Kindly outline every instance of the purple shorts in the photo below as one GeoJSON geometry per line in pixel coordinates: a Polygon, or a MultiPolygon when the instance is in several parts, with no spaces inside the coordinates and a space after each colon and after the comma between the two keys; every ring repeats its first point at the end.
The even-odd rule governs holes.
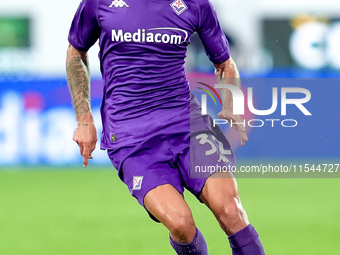
{"type": "MultiPolygon", "coordinates": [[[[227,140],[217,125],[215,128],[210,128],[209,131],[197,132],[190,135],[190,132],[182,133],[165,133],[156,135],[148,138],[134,146],[122,148],[118,150],[108,150],[109,157],[114,167],[118,170],[120,179],[128,186],[130,192],[144,208],[144,196],[151,190],[158,186],[165,184],[170,184],[182,194],[185,188],[198,198],[207,179],[212,174],[217,170],[235,165],[235,160],[234,155],[227,140]]],[[[155,218],[150,215],[155,221],[155,218]]]]}

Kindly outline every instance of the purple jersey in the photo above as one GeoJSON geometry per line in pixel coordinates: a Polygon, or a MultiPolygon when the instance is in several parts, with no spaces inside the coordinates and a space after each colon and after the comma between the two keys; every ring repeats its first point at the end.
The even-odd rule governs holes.
{"type": "Polygon", "coordinates": [[[185,76],[184,61],[190,36],[195,32],[200,36],[209,59],[214,63],[220,63],[229,59],[229,46],[224,34],[220,27],[214,8],[208,0],[109,0],[83,0],[76,13],[69,34],[69,43],[78,50],[86,51],[99,39],[100,50],[99,55],[104,86],[101,110],[103,126],[103,133],[101,141],[101,149],[115,149],[136,143],[151,135],[166,129],[181,132],[189,129],[190,93],[188,83],[185,76]]]}

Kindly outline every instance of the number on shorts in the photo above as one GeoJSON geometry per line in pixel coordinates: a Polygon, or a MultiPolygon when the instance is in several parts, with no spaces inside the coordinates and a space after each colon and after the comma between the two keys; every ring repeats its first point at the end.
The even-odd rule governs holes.
{"type": "Polygon", "coordinates": [[[218,141],[214,135],[212,138],[212,139],[217,142],[219,146],[219,150],[221,154],[225,155],[229,155],[233,154],[231,152],[231,150],[225,150],[223,146],[222,142],[219,141],[219,139],[218,141]]]}
{"type": "MultiPolygon", "coordinates": [[[[199,135],[198,134],[195,138],[200,141],[198,142],[202,145],[206,144],[207,142],[211,147],[211,149],[207,150],[205,153],[206,156],[213,155],[211,154],[218,153],[217,148],[213,142],[209,140],[209,138],[208,134],[204,133],[199,135]]],[[[232,155],[231,150],[225,150],[222,143],[218,140],[217,140],[215,136],[212,136],[212,140],[216,142],[217,142],[218,146],[219,153],[223,155],[232,155]]]]}
{"type": "Polygon", "coordinates": [[[198,142],[202,145],[203,145],[207,143],[211,146],[211,149],[207,150],[205,153],[206,157],[207,156],[211,155],[217,152],[217,149],[214,143],[208,139],[210,137],[206,134],[204,133],[199,135],[198,134],[195,138],[200,141],[198,142]]]}

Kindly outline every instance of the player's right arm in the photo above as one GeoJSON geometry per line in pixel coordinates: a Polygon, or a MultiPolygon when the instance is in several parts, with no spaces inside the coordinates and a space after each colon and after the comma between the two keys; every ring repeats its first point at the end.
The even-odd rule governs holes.
{"type": "Polygon", "coordinates": [[[74,16],[69,33],[68,40],[70,44],[67,51],[66,67],[68,83],[71,94],[78,125],[75,131],[73,139],[78,143],[82,157],[83,155],[83,164],[86,168],[88,164],[88,159],[92,158],[92,153],[95,148],[97,138],[97,134],[92,115],[90,104],[90,74],[88,66],[88,61],[87,52],[90,48],[97,40],[101,32],[101,29],[97,19],[98,4],[98,0],[82,0],[74,16]]]}
{"type": "Polygon", "coordinates": [[[88,159],[92,158],[91,154],[95,148],[97,140],[97,134],[92,115],[90,103],[90,77],[87,59],[87,52],[81,51],[76,49],[70,44],[67,51],[66,68],[68,83],[78,124],[74,134],[73,139],[79,145],[80,153],[83,158],[83,164],[86,168],[88,164],[88,159]]]}

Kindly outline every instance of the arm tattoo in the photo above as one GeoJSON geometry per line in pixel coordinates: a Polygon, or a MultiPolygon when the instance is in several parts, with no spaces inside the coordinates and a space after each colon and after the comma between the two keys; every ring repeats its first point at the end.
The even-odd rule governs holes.
{"type": "Polygon", "coordinates": [[[86,61],[79,57],[72,57],[67,61],[66,68],[67,73],[68,85],[70,90],[75,111],[76,115],[83,114],[90,112],[90,77],[89,72],[86,61]]]}

